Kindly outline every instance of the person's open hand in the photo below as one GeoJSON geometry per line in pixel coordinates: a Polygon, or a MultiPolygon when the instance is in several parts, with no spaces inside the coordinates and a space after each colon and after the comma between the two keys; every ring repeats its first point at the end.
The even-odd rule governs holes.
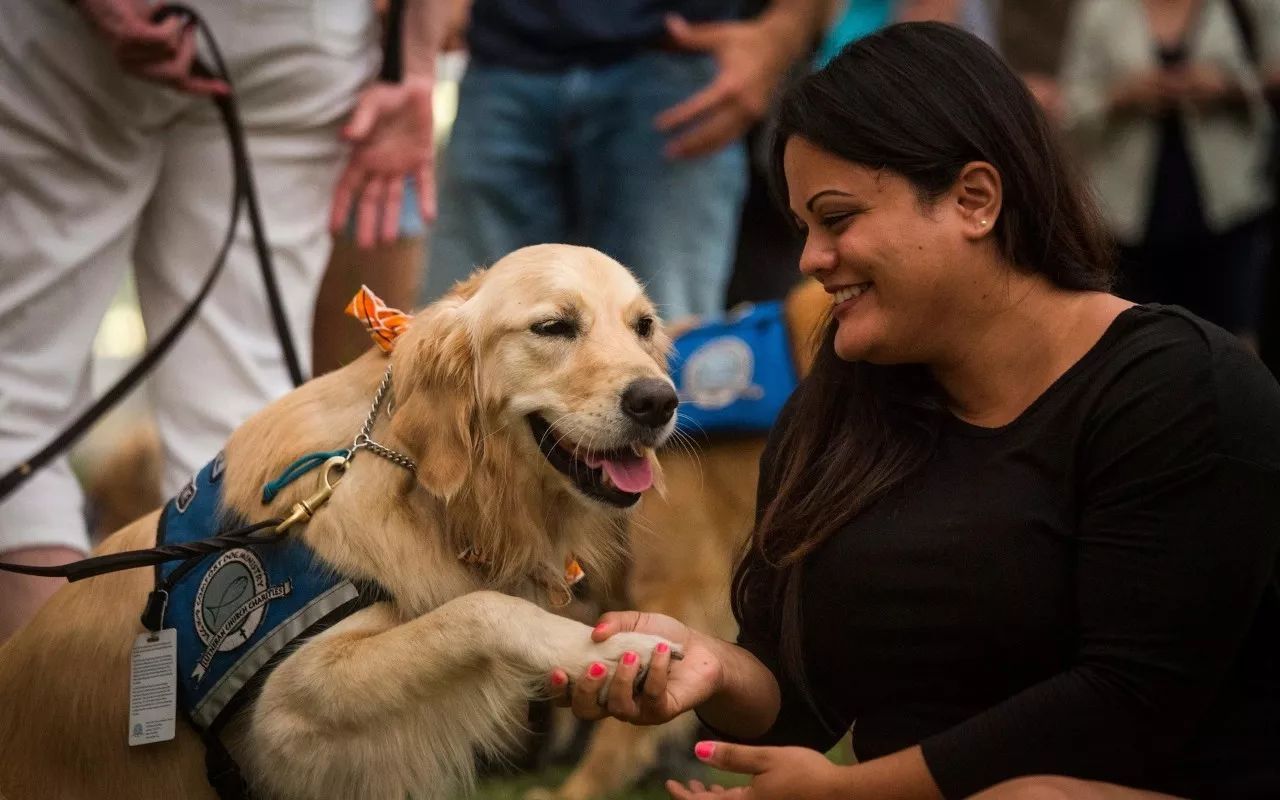
{"type": "Polygon", "coordinates": [[[696,779],[685,785],[670,779],[666,784],[667,792],[676,800],[802,800],[840,796],[841,777],[846,769],[832,763],[821,753],[802,747],[760,747],[705,741],[695,745],[695,753],[702,762],[724,771],[752,776],[749,785],[726,789],[717,785],[707,786],[696,779]]]}
{"type": "Polygon", "coordinates": [[[592,640],[600,642],[619,632],[631,631],[657,635],[679,646],[683,654],[681,660],[673,661],[670,649],[660,644],[651,656],[647,675],[636,691],[640,660],[628,653],[618,664],[602,705],[600,697],[608,676],[602,664],[598,670],[588,669],[582,676],[569,676],[563,669],[555,669],[549,677],[551,700],[562,706],[571,707],[576,716],[589,721],[609,716],[640,725],[662,724],[710,699],[722,683],[722,665],[715,647],[716,640],[699,633],[668,616],[631,611],[603,615],[592,633],[592,640]]]}
{"type": "Polygon", "coordinates": [[[419,212],[426,222],[435,218],[432,88],[431,78],[407,78],[401,83],[376,82],[362,92],[342,136],[353,145],[348,162],[338,181],[331,208],[330,228],[335,234],[344,228],[352,209],[356,208],[356,244],[366,248],[393,241],[398,237],[405,178],[415,180],[418,192],[419,212]]]}
{"type": "Polygon", "coordinates": [[[196,55],[196,29],[182,15],[174,15],[157,22],[151,20],[152,8],[145,0],[79,0],[76,6],[107,43],[115,60],[124,72],[133,76],[165,85],[190,94],[215,96],[228,94],[231,88],[224,80],[193,74],[196,55]]]}
{"type": "Polygon", "coordinates": [[[713,153],[740,138],[766,113],[771,97],[792,60],[795,48],[784,33],[765,20],[715,22],[692,24],[676,14],[667,17],[668,32],[674,44],[687,51],[712,53],[718,67],[718,73],[711,83],[681,102],[660,113],[654,122],[661,132],[676,134],[666,147],[668,157],[690,158],[713,153]]]}

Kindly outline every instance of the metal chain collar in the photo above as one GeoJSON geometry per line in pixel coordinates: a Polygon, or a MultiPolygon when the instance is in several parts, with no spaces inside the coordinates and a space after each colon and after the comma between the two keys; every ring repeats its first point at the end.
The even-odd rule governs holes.
{"type": "Polygon", "coordinates": [[[382,380],[377,389],[368,415],[361,430],[353,440],[347,459],[353,458],[359,449],[366,449],[416,474],[417,465],[413,459],[374,440],[370,436],[376,420],[392,383],[392,368],[389,363],[382,380]]]}

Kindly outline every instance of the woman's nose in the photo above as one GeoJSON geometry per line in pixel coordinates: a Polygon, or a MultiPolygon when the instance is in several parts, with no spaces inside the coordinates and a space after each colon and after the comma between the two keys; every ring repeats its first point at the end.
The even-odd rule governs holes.
{"type": "Polygon", "coordinates": [[[822,242],[819,238],[810,234],[806,238],[799,260],[799,268],[803,275],[815,278],[834,269],[836,265],[836,256],[835,249],[827,243],[822,242]]]}

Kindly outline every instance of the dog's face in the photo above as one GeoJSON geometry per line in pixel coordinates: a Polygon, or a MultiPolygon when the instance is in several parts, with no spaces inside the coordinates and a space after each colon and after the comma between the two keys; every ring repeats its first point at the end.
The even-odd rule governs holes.
{"type": "Polygon", "coordinates": [[[518,250],[462,284],[414,321],[415,347],[428,357],[426,393],[461,392],[454,400],[472,411],[449,414],[456,425],[468,417],[470,445],[510,446],[520,458],[592,502],[616,508],[628,508],[654,483],[654,451],[674,429],[677,398],[666,370],[669,342],[652,305],[632,275],[617,262],[592,249],[559,245],[541,245],[518,250]]]}

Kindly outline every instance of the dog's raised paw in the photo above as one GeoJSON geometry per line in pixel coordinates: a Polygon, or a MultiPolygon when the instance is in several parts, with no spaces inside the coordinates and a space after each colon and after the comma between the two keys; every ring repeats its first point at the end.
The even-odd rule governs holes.
{"type": "Polygon", "coordinates": [[[636,652],[640,658],[642,669],[647,669],[649,660],[658,644],[665,643],[670,647],[673,659],[678,660],[683,657],[682,647],[661,637],[648,634],[629,632],[615,634],[603,642],[597,644],[596,648],[609,654],[604,657],[615,661],[620,659],[627,652],[636,652]]]}

